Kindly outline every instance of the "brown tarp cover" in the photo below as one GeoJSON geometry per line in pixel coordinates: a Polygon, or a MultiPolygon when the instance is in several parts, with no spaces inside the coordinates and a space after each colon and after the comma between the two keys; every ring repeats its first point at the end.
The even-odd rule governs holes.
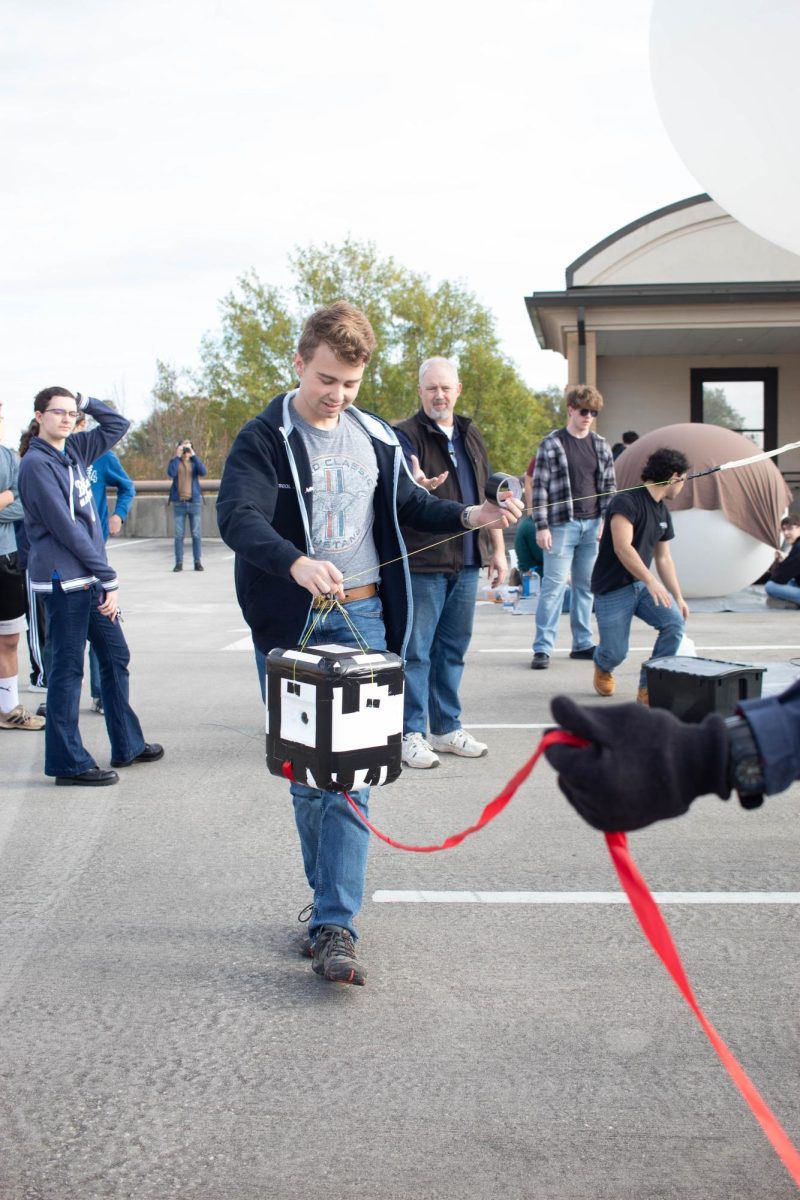
{"type": "MultiPolygon", "coordinates": [[[[671,511],[692,509],[722,510],[730,522],[762,543],[775,547],[780,546],[780,520],[792,500],[791,492],[773,460],[764,460],[741,468],[733,468],[688,481],[677,499],[668,501],[671,511]]],[[[759,448],[738,432],[709,424],[687,423],[672,425],[643,435],[620,455],[615,464],[618,488],[632,487],[641,482],[641,471],[650,454],[663,446],[681,451],[690,462],[690,474],[724,463],[747,458],[759,452],[759,448]]]]}

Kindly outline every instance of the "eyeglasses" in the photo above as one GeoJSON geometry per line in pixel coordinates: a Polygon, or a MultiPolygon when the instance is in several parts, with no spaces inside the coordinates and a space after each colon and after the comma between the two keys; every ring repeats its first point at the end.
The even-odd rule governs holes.
{"type": "Polygon", "coordinates": [[[582,417],[592,416],[592,418],[596,418],[599,414],[599,410],[588,408],[581,408],[577,410],[582,417]]]}
{"type": "Polygon", "coordinates": [[[50,408],[45,411],[45,413],[55,415],[60,419],[66,417],[73,420],[77,419],[78,415],[79,415],[77,410],[68,410],[60,408],[50,408]]]}

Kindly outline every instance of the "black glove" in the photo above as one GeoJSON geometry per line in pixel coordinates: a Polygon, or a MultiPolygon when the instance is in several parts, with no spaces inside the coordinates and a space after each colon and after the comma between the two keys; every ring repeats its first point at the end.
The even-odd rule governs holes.
{"type": "Polygon", "coordinates": [[[718,714],[708,715],[701,724],[685,724],[669,712],[633,703],[613,706],[581,707],[566,696],[555,697],[551,703],[552,714],[561,727],[592,743],[584,749],[555,744],[544,752],[549,763],[559,774],[559,787],[576,810],[592,827],[607,832],[637,830],[655,821],[684,814],[695,797],[713,793],[726,800],[730,793],[727,770],[729,748],[724,719],[718,714]]]}

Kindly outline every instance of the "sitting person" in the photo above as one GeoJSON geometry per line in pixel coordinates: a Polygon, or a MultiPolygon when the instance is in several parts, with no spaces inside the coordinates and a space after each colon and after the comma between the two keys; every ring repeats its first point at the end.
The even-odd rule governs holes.
{"type": "Polygon", "coordinates": [[[776,551],[775,560],[769,572],[770,577],[765,584],[765,590],[769,598],[776,601],[788,602],[800,608],[800,515],[791,513],[781,520],[781,529],[786,549],[776,551]]]}
{"type": "Polygon", "coordinates": [[[544,553],[537,543],[536,534],[536,526],[529,514],[519,522],[515,536],[514,547],[517,557],[519,571],[524,574],[533,571],[541,577],[543,572],[543,565],[544,553]]]}

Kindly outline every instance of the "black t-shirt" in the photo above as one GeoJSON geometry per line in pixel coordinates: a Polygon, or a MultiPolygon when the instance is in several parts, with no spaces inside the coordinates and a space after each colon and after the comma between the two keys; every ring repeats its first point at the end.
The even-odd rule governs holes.
{"type": "Polygon", "coordinates": [[[779,563],[775,562],[770,570],[770,576],[773,581],[781,584],[798,583],[800,579],[800,540],[793,544],[785,560],[779,563]]]}
{"type": "Polygon", "coordinates": [[[674,533],[670,513],[663,501],[654,501],[648,488],[643,487],[634,491],[619,493],[613,496],[606,510],[604,527],[597,559],[592,573],[591,588],[594,593],[601,595],[630,585],[636,579],[623,566],[614,549],[611,525],[615,512],[629,520],[634,528],[632,543],[643,562],[649,569],[657,542],[672,540],[674,533]]]}
{"type": "Polygon", "coordinates": [[[557,435],[564,448],[567,460],[571,495],[573,500],[573,519],[578,520],[594,519],[599,515],[599,499],[596,495],[598,461],[593,439],[590,434],[583,438],[575,437],[564,428],[558,431],[557,435]]]}

